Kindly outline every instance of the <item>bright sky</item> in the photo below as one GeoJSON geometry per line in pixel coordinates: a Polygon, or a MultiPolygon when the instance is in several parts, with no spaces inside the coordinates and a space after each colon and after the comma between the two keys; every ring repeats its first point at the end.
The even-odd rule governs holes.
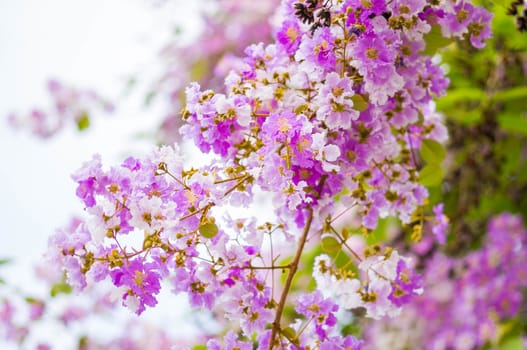
{"type": "Polygon", "coordinates": [[[69,175],[94,153],[101,153],[106,162],[114,162],[126,154],[140,151],[153,144],[148,140],[133,140],[134,135],[153,130],[162,114],[159,110],[148,110],[142,107],[143,97],[129,98],[122,103],[126,82],[133,74],[140,75],[151,74],[149,67],[155,64],[157,50],[170,33],[169,19],[161,13],[170,12],[181,17],[181,11],[165,11],[153,7],[145,0],[0,0],[0,161],[0,218],[2,222],[0,233],[0,257],[10,256],[20,260],[38,258],[45,249],[47,237],[55,228],[65,224],[71,214],[80,213],[82,208],[74,196],[75,187],[69,175]],[[49,101],[45,88],[47,79],[54,77],[80,87],[94,88],[101,94],[116,98],[121,107],[116,115],[106,119],[96,118],[94,128],[84,134],[69,129],[52,140],[38,140],[22,132],[15,132],[6,125],[5,116],[11,111],[26,112],[33,106],[49,106],[49,101]]]}
{"type": "Polygon", "coordinates": [[[31,266],[36,263],[46,249],[48,236],[58,227],[65,226],[72,214],[81,214],[82,206],[75,196],[75,186],[69,175],[94,153],[100,153],[107,164],[113,164],[127,154],[143,152],[154,144],[151,140],[137,139],[138,134],[153,131],[162,115],[161,110],[143,108],[144,94],[122,101],[127,81],[131,75],[148,75],[156,61],[157,48],[173,33],[172,23],[177,16],[184,26],[196,28],[195,18],[192,14],[197,1],[172,0],[167,9],[152,7],[153,0],[0,0],[0,219],[2,223],[0,230],[0,259],[8,257],[16,261],[17,268],[0,267],[0,276],[13,283],[32,287],[31,266]],[[50,140],[39,140],[23,132],[16,132],[8,128],[5,118],[9,112],[25,112],[34,106],[48,107],[49,102],[45,88],[47,79],[54,77],[80,87],[92,88],[104,95],[116,98],[121,107],[116,115],[108,119],[96,118],[93,126],[85,135],[72,130],[66,130],[57,137],[50,140]],[[185,3],[185,11],[181,11],[181,3],[185,3]]]}

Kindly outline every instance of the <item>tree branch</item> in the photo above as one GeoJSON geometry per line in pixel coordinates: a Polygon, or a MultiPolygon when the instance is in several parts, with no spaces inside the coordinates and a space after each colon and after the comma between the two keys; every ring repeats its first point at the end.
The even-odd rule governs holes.
{"type": "Polygon", "coordinates": [[[273,324],[269,346],[269,350],[273,350],[275,339],[280,328],[280,324],[281,318],[283,311],[292,282],[298,268],[299,261],[300,261],[307,238],[311,225],[313,217],[313,210],[310,206],[308,209],[309,213],[301,238],[292,263],[290,264],[290,268],[288,276],[284,286],[280,300],[277,309],[275,318],[273,324]]]}

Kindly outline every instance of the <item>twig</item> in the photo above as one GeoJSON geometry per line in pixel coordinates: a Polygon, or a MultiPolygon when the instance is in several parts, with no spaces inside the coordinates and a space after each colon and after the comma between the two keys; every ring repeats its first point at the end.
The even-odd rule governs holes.
{"type": "Polygon", "coordinates": [[[273,322],[269,346],[269,350],[273,349],[276,336],[280,328],[280,324],[281,318],[293,279],[296,273],[303,251],[306,241],[311,225],[313,217],[313,210],[310,206],[308,209],[309,213],[295,256],[292,263],[291,262],[289,273],[287,277],[277,309],[275,318],[273,322]]]}

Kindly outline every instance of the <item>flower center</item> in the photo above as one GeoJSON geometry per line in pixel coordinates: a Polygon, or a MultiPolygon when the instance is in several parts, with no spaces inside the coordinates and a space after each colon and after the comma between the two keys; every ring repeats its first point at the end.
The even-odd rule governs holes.
{"type": "Polygon", "coordinates": [[[368,48],[366,51],[366,57],[369,59],[373,60],[378,58],[378,51],[374,48],[368,48]]]}

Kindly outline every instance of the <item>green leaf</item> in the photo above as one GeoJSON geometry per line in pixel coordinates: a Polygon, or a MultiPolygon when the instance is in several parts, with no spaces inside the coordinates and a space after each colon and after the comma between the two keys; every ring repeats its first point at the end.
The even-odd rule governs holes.
{"type": "Polygon", "coordinates": [[[515,115],[505,114],[498,116],[498,124],[503,130],[527,136],[527,118],[522,115],[515,115]]]}
{"type": "Polygon", "coordinates": [[[157,94],[157,92],[155,91],[149,91],[145,97],[144,105],[147,106],[151,105],[151,104],[156,96],[157,94]]]}
{"type": "Polygon", "coordinates": [[[209,239],[214,237],[218,232],[218,228],[216,224],[212,222],[202,224],[199,228],[199,231],[202,236],[209,239]]]}
{"type": "Polygon", "coordinates": [[[9,259],[0,259],[0,265],[4,265],[10,263],[11,260],[9,259]]]}
{"type": "Polygon", "coordinates": [[[527,99],[527,86],[518,86],[509,89],[497,92],[492,98],[493,101],[506,102],[517,100],[524,104],[527,99]]]}
{"type": "Polygon", "coordinates": [[[479,123],[481,120],[482,112],[478,109],[468,111],[462,108],[461,108],[456,111],[442,111],[447,113],[446,117],[450,120],[454,121],[462,125],[468,126],[472,126],[479,123]]]}
{"type": "Polygon", "coordinates": [[[522,339],[520,335],[516,335],[509,337],[505,338],[503,342],[499,345],[498,349],[501,350],[524,350],[522,339]]]}
{"type": "Polygon", "coordinates": [[[420,171],[419,180],[422,185],[429,186],[437,186],[441,184],[444,174],[444,172],[440,165],[436,163],[431,163],[433,164],[428,164],[420,171]]]}
{"type": "Polygon", "coordinates": [[[207,60],[203,59],[199,60],[197,60],[195,64],[191,67],[190,74],[191,79],[192,81],[196,81],[202,79],[209,70],[209,65],[207,60]]]}
{"type": "Polygon", "coordinates": [[[358,111],[361,112],[367,109],[368,107],[368,103],[367,98],[366,98],[362,95],[361,95],[356,94],[352,96],[351,99],[353,103],[353,109],[358,111]]]}
{"type": "Polygon", "coordinates": [[[90,120],[89,116],[86,112],[82,112],[82,113],[78,119],[77,120],[77,127],[79,131],[83,131],[89,128],[90,124],[90,120]]]}
{"type": "Polygon", "coordinates": [[[299,344],[298,340],[296,336],[296,332],[292,327],[288,327],[284,329],[281,332],[292,344],[297,345],[299,344]]]}
{"type": "Polygon", "coordinates": [[[398,221],[392,217],[387,217],[378,220],[377,226],[370,234],[365,237],[366,243],[370,246],[381,243],[386,240],[389,229],[398,221]]]}
{"type": "Polygon", "coordinates": [[[510,4],[509,3],[507,0],[491,0],[491,2],[495,5],[499,6],[506,7],[510,4]]]}
{"type": "Polygon", "coordinates": [[[54,284],[51,289],[50,292],[51,297],[54,297],[58,295],[59,294],[70,294],[72,291],[72,287],[65,282],[61,282],[54,284]]]}
{"type": "Polygon", "coordinates": [[[207,349],[206,345],[196,345],[191,349],[194,350],[207,350],[207,349]]]}
{"type": "Polygon", "coordinates": [[[443,37],[441,31],[441,27],[438,25],[433,25],[429,33],[424,35],[424,39],[426,44],[426,48],[421,52],[424,55],[434,55],[440,49],[448,45],[452,42],[452,39],[443,37]]]}
{"type": "Polygon", "coordinates": [[[323,251],[327,253],[335,253],[341,250],[341,245],[339,241],[333,236],[329,234],[324,234],[321,239],[321,246],[323,251]]]}
{"type": "Polygon", "coordinates": [[[500,6],[495,6],[492,11],[494,15],[492,23],[492,30],[494,39],[491,41],[499,41],[501,45],[505,44],[503,47],[511,50],[523,51],[527,49],[527,41],[522,33],[518,31],[514,20],[512,16],[507,15],[507,8],[510,4],[510,1],[506,0],[491,0],[500,6]]]}
{"type": "Polygon", "coordinates": [[[26,302],[31,304],[38,303],[43,304],[42,300],[31,297],[26,297],[25,300],[26,302]]]}
{"type": "Polygon", "coordinates": [[[440,98],[437,102],[437,108],[442,111],[447,111],[451,109],[457,110],[460,103],[475,102],[479,102],[483,101],[486,97],[486,92],[478,88],[468,87],[463,87],[461,88],[449,90],[445,96],[440,98]]]}
{"type": "Polygon", "coordinates": [[[428,164],[441,164],[444,159],[446,155],[446,151],[442,144],[434,140],[426,139],[422,141],[420,153],[422,159],[428,164]]]}

